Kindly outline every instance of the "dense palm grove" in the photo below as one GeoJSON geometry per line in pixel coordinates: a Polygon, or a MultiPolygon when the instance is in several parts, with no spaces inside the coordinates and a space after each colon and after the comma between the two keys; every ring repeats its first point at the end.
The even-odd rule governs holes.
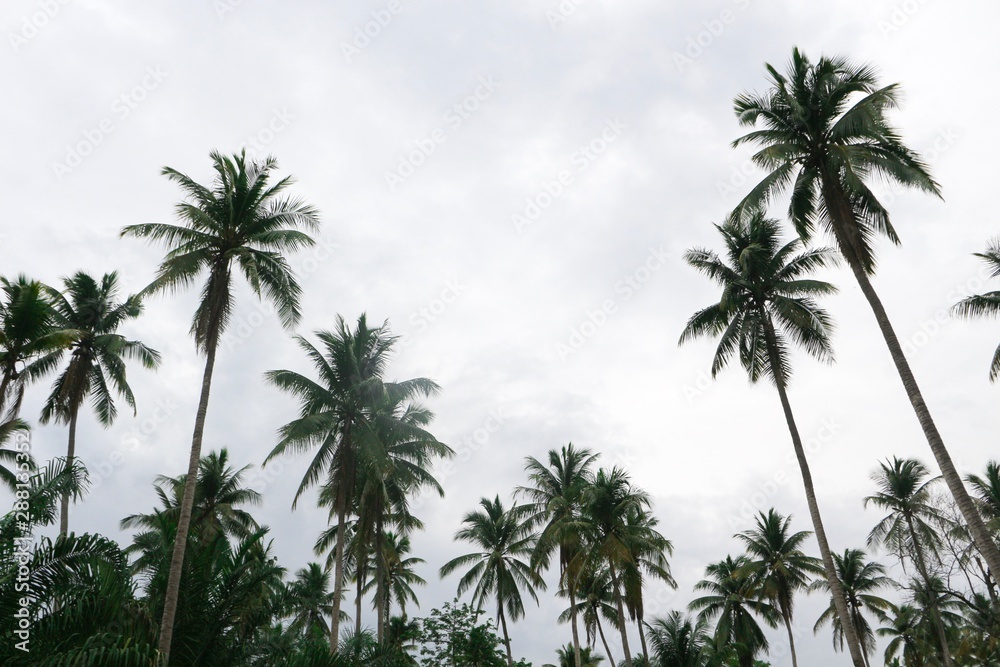
{"type": "MultiPolygon", "coordinates": [[[[876,177],[939,194],[925,164],[903,144],[885,116],[898,96],[895,86],[879,87],[871,68],[825,57],[814,63],[795,50],[787,74],[768,67],[770,89],[735,101],[738,120],[753,129],[734,143],[757,146],[753,160],[768,172],[718,228],[722,250],[691,248],[684,260],[721,287],[720,299],[692,315],[679,338],[716,337],[713,376],[737,359],[752,381],[770,380],[782,405],[809,509],[810,531],[776,508],[761,508],[751,528],[733,535],[733,553],[707,566],[689,608],[650,618],[643,602],[651,584],[676,587],[669,563],[675,544],[660,532],[651,499],[621,467],[605,465],[597,452],[567,444],[526,459],[521,485],[495,491],[466,514],[454,537],[468,552],[438,566],[440,576],[459,575],[456,601],[415,616],[422,584],[410,536],[424,527],[412,501],[420,494],[444,491],[431,472],[434,462],[454,453],[432,434],[432,414],[423,403],[441,390],[427,377],[390,381],[389,366],[396,341],[388,325],[338,316],[331,329],[293,338],[313,371],[269,370],[262,379],[300,405],[277,434],[270,458],[294,453],[309,461],[292,504],[312,501],[328,511],[328,525],[316,527],[315,561],[293,573],[277,563],[268,529],[252,515],[262,496],[247,483],[250,466],[236,450],[201,451],[218,345],[238,307],[233,287],[241,280],[292,330],[300,319],[300,288],[285,256],[312,245],[319,212],[287,192],[291,180],[272,181],[274,161],[212,153],[215,181],[206,186],[171,168],[163,171],[183,192],[175,224],[149,223],[125,227],[121,236],[158,244],[167,254],[141,294],[121,295],[117,275],[72,274],[58,288],[21,275],[4,277],[0,299],[0,472],[14,508],[0,520],[0,664],[9,665],[345,666],[350,665],[527,665],[517,655],[516,623],[542,594],[565,600],[563,643],[552,647],[554,663],[563,666],[751,667],[781,658],[796,667],[796,600],[810,593],[830,602],[812,628],[832,638],[832,650],[856,666],[1000,665],[1000,464],[991,462],[977,474],[959,475],[929,413],[881,301],[871,285],[877,236],[900,240],[869,184],[876,177]],[[857,502],[882,514],[863,545],[830,544],[789,396],[792,346],[829,363],[833,320],[819,301],[836,289],[812,274],[839,261],[847,263],[872,309],[941,475],[922,460],[894,458],[872,463],[870,495],[857,502]],[[190,332],[205,364],[187,471],[153,480],[159,506],[120,519],[130,544],[71,530],[71,507],[88,499],[86,463],[75,454],[79,418],[113,424],[121,402],[138,411],[126,372],[152,371],[168,362],[146,342],[129,340],[119,331],[158,295],[192,287],[201,290],[190,332]],[[21,412],[26,387],[52,382],[38,421],[66,426],[66,454],[38,462],[29,454],[30,418],[21,412]],[[782,241],[783,223],[765,212],[787,189],[794,240],[782,241]],[[810,246],[818,227],[830,233],[834,248],[810,246]],[[768,628],[787,636],[787,646],[769,646],[768,628]],[[57,537],[36,539],[32,531],[50,526],[57,537]]],[[[955,312],[971,317],[1000,313],[1000,291],[956,303],[955,312]]],[[[1000,244],[978,255],[1000,277],[1000,244]]],[[[992,380],[1000,376],[1000,347],[988,368],[992,380]]]]}

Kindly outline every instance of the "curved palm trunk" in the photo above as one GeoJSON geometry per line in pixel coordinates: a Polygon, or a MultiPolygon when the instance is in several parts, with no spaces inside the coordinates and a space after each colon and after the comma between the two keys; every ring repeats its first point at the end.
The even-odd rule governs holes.
{"type": "Polygon", "coordinates": [[[784,609],[781,610],[783,620],[785,625],[788,637],[791,657],[793,667],[798,667],[796,651],[795,652],[794,638],[791,623],[790,614],[784,609]]]}
{"type": "MultiPolygon", "coordinates": [[[[78,404],[73,406],[69,424],[68,446],[66,459],[67,467],[71,466],[74,460],[75,456],[76,433],[79,408],[78,404]]],[[[59,536],[66,536],[68,533],[68,516],[70,500],[69,493],[65,492],[62,496],[61,500],[60,515],[60,525],[59,536]]]]}
{"type": "Polygon", "coordinates": [[[216,356],[218,335],[218,323],[208,338],[206,361],[199,404],[197,411],[188,468],[183,492],[177,529],[171,560],[158,646],[162,665],[168,666],[175,618],[187,539],[189,533],[200,459],[201,450],[212,378],[216,356]]]}
{"type": "Polygon", "coordinates": [[[609,664],[613,666],[617,664],[614,659],[604,633],[602,624],[601,624],[599,612],[598,614],[597,612],[596,619],[597,628],[609,660],[609,664]]]}
{"type": "Polygon", "coordinates": [[[609,567],[619,619],[619,626],[625,658],[624,658],[626,667],[632,667],[632,659],[627,636],[624,608],[621,594],[619,589],[619,585],[617,573],[613,563],[609,562],[609,567]]]}
{"type": "MultiPolygon", "coordinates": [[[[775,383],[784,413],[803,481],[807,503],[832,596],[836,613],[840,620],[851,657],[855,667],[865,667],[863,652],[848,611],[846,597],[836,570],[823,525],[809,467],[787,395],[784,381],[780,374],[775,373],[775,383]]],[[[775,334],[771,322],[767,319],[765,326],[769,359],[772,369],[780,366],[775,334]]]]}
{"type": "Polygon", "coordinates": [[[508,633],[507,625],[504,613],[503,612],[503,606],[498,597],[498,615],[502,629],[508,662],[508,667],[513,667],[513,662],[510,639],[508,633]]]}
{"type": "Polygon", "coordinates": [[[906,511],[905,516],[913,547],[914,558],[920,574],[930,596],[928,603],[932,621],[941,648],[944,667],[952,667],[952,659],[945,629],[941,617],[935,592],[933,588],[927,567],[920,548],[911,515],[906,511]]]}
{"type": "Polygon", "coordinates": [[[850,228],[841,221],[853,219],[853,213],[845,199],[837,196],[838,191],[831,178],[823,174],[823,196],[829,211],[834,214],[834,231],[840,248],[874,314],[877,323],[889,350],[892,359],[922,430],[949,489],[968,525],[974,541],[995,579],[1000,577],[1000,549],[991,536],[979,512],[967,491],[927,407],[898,339],[881,301],[873,287],[866,272],[852,249],[853,245],[846,230],[850,228]]]}
{"type": "Polygon", "coordinates": [[[647,644],[644,628],[643,616],[638,615],[636,621],[638,629],[643,656],[646,665],[649,665],[649,660],[647,644]]]}

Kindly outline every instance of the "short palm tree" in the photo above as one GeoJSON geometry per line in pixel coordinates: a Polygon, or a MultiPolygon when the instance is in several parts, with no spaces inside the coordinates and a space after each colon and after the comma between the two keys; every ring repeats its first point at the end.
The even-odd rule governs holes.
{"type": "Polygon", "coordinates": [[[987,518],[992,531],[1000,531],[1000,464],[996,461],[988,461],[984,477],[972,474],[966,478],[978,497],[983,516],[987,518]]]}
{"type": "MultiPolygon", "coordinates": [[[[863,551],[856,549],[846,549],[843,555],[838,554],[834,556],[839,580],[847,598],[850,621],[857,637],[861,640],[865,659],[865,665],[869,664],[869,655],[874,651],[876,646],[874,633],[864,613],[866,609],[880,620],[885,620],[886,614],[893,607],[889,601],[877,594],[880,590],[898,588],[898,584],[886,575],[886,568],[877,562],[867,562],[863,551]]],[[[844,629],[832,599],[829,606],[821,615],[814,626],[814,632],[818,632],[820,628],[828,622],[832,623],[834,649],[844,650],[844,629]]],[[[811,584],[811,590],[825,591],[829,595],[830,588],[827,581],[820,579],[811,584]]]]}
{"type": "Polygon", "coordinates": [[[766,514],[761,511],[755,519],[755,528],[735,535],[743,543],[750,560],[750,573],[757,581],[762,595],[777,608],[787,631],[793,667],[798,666],[792,629],[792,620],[795,594],[808,588],[810,575],[823,575],[823,569],[821,561],[804,553],[801,549],[802,545],[812,534],[807,531],[792,533],[790,529],[791,517],[783,517],[772,508],[766,514]]]}
{"type": "Polygon", "coordinates": [[[605,659],[601,656],[593,653],[589,646],[581,648],[570,643],[556,650],[558,661],[556,665],[550,664],[543,665],[542,667],[599,667],[600,663],[605,659]]]}
{"type": "Polygon", "coordinates": [[[566,591],[570,601],[570,619],[575,660],[581,662],[576,599],[578,568],[570,568],[581,548],[583,536],[581,523],[582,495],[593,476],[591,468],[599,456],[589,450],[577,448],[570,443],[559,450],[549,450],[547,465],[533,457],[527,457],[525,468],[528,473],[529,486],[518,487],[516,493],[524,496],[531,502],[525,507],[534,520],[542,527],[532,560],[536,568],[545,566],[554,552],[558,553],[560,588],[566,591]]]}
{"type": "Polygon", "coordinates": [[[528,561],[534,550],[535,535],[532,531],[531,523],[525,520],[525,511],[515,503],[509,508],[505,508],[497,495],[493,501],[483,497],[478,505],[483,509],[467,513],[463,519],[463,527],[455,535],[455,539],[470,542],[481,550],[452,559],[439,569],[442,578],[460,569],[468,568],[458,583],[458,596],[473,588],[472,604],[478,609],[483,609],[491,596],[496,602],[497,619],[502,631],[509,667],[514,665],[507,625],[507,616],[512,622],[524,616],[522,590],[526,592],[538,603],[536,589],[545,589],[545,583],[528,561]]]}
{"type": "Polygon", "coordinates": [[[290,176],[271,184],[271,176],[278,163],[269,157],[259,162],[247,159],[245,152],[228,158],[217,152],[210,153],[216,178],[210,188],[167,166],[162,173],[180,186],[187,199],[177,205],[177,214],[184,224],[146,223],[125,227],[120,234],[164,243],[170,248],[146,294],[190,286],[202,275],[207,273],[191,328],[198,351],[205,353],[206,359],[178,526],[173,552],[158,647],[168,665],[187,535],[190,525],[198,468],[218,343],[234,312],[233,269],[242,274],[255,295],[272,303],[284,328],[292,328],[300,319],[299,300],[301,289],[282,253],[313,245],[313,239],[299,229],[314,230],[318,228],[318,211],[285,193],[292,182],[290,176]]]}
{"type": "Polygon", "coordinates": [[[672,575],[667,557],[673,553],[673,544],[655,529],[659,521],[648,511],[640,510],[628,515],[628,531],[631,537],[630,541],[631,561],[624,568],[622,574],[625,604],[630,617],[637,625],[644,660],[648,663],[649,655],[646,633],[644,593],[646,581],[650,579],[658,580],[675,589],[677,584],[672,575]]]}
{"type": "Polygon", "coordinates": [[[718,650],[730,644],[735,648],[739,667],[753,667],[755,656],[768,649],[768,642],[755,616],[760,617],[769,627],[777,627],[781,617],[777,609],[762,597],[750,573],[750,560],[744,556],[734,558],[727,556],[725,560],[709,565],[706,569],[707,578],[700,581],[695,585],[695,590],[709,593],[694,600],[689,604],[690,610],[698,612],[699,618],[709,621],[717,618],[714,641],[718,650]]]}
{"type": "Polygon", "coordinates": [[[653,656],[653,663],[659,667],[706,667],[706,647],[712,640],[708,632],[708,623],[704,617],[694,618],[675,610],[669,613],[667,617],[654,619],[649,625],[650,642],[653,656]]]}
{"type": "MultiPolygon", "coordinates": [[[[116,272],[105,274],[100,281],[82,271],[63,280],[65,293],[52,292],[54,318],[57,329],[74,332],[69,363],[57,378],[42,410],[40,422],[60,421],[69,425],[67,460],[75,458],[77,425],[80,408],[90,397],[100,424],[106,428],[114,422],[117,412],[113,394],[117,393],[135,413],[135,400],[126,376],[125,360],[136,360],[148,369],[155,369],[160,363],[160,354],[139,341],[129,339],[117,332],[120,327],[141,314],[142,305],[137,295],[118,302],[118,276],[116,272]]],[[[60,534],[65,535],[68,531],[69,496],[64,496],[61,506],[60,534]]]]}
{"type": "Polygon", "coordinates": [[[899,93],[897,85],[880,86],[872,66],[854,64],[842,58],[821,58],[814,64],[796,48],[785,76],[768,64],[771,88],[763,94],[742,93],[733,103],[740,124],[757,128],[735,141],[734,146],[749,144],[761,148],[751,159],[769,172],[740,204],[733,215],[751,215],[765,207],[780,190],[791,188],[789,216],[800,238],[808,241],[819,223],[831,233],[873,312],[908,397],[943,477],[994,577],[1000,576],[1000,548],[990,537],[936,427],[884,307],[870,280],[876,267],[873,239],[880,235],[900,243],[887,211],[868,187],[872,179],[882,179],[939,196],[939,186],[929,175],[927,165],[902,143],[901,137],[888,121],[887,113],[897,105],[899,93]]]}
{"type": "MultiPolygon", "coordinates": [[[[978,295],[974,295],[962,300],[953,307],[953,311],[962,316],[967,317],[994,316],[1000,315],[1000,289],[978,295]]],[[[988,265],[990,272],[990,277],[995,278],[1000,277],[1000,239],[994,239],[988,246],[984,253],[973,253],[988,265]]],[[[990,367],[989,376],[992,381],[996,381],[1000,376],[1000,345],[994,353],[990,367]]]]}
{"type": "Polygon", "coordinates": [[[563,611],[559,618],[560,623],[568,621],[574,613],[582,619],[588,646],[594,647],[599,635],[610,664],[616,664],[603,629],[602,617],[613,626],[618,628],[619,618],[611,585],[610,573],[606,565],[591,561],[585,563],[580,573],[576,576],[577,584],[576,605],[563,611]]]}
{"type": "Polygon", "coordinates": [[[871,530],[868,539],[869,546],[883,546],[901,558],[910,558],[915,565],[924,585],[929,593],[928,610],[941,650],[945,666],[950,667],[952,662],[946,629],[941,618],[940,601],[941,591],[936,589],[928,567],[927,556],[936,556],[940,540],[935,523],[940,525],[942,518],[931,502],[931,486],[935,481],[922,463],[914,459],[900,459],[895,457],[890,461],[882,464],[872,477],[878,488],[878,492],[864,499],[865,507],[872,505],[889,513],[871,530]]]}
{"type": "Polygon", "coordinates": [[[332,594],[330,590],[330,572],[314,562],[297,571],[295,579],[288,586],[289,609],[291,616],[289,631],[298,635],[303,635],[314,641],[323,641],[328,636],[329,628],[326,620],[329,615],[332,604],[332,594]]]}
{"type": "Polygon", "coordinates": [[[24,445],[18,446],[19,437],[23,437],[30,431],[27,423],[20,419],[11,419],[0,423],[0,483],[12,490],[16,490],[19,475],[27,475],[34,469],[35,463],[30,451],[23,449],[24,445]]]}
{"type": "MultiPolygon", "coordinates": [[[[832,263],[832,253],[825,248],[802,252],[800,240],[780,245],[778,223],[757,212],[747,218],[733,217],[717,227],[726,245],[725,259],[709,249],[692,249],[685,254],[685,261],[721,285],[723,291],[719,301],[695,313],[689,320],[680,339],[681,343],[698,336],[720,335],[712,366],[713,378],[737,354],[751,381],[769,378],[777,389],[803,481],[810,516],[819,547],[827,579],[831,586],[837,611],[842,619],[848,618],[847,605],[839,586],[832,555],[823,525],[809,466],[787,394],[787,386],[791,373],[788,343],[797,343],[813,356],[824,361],[833,360],[830,339],[832,324],[826,312],[818,306],[812,297],[835,292],[833,285],[807,278],[811,272],[832,263]]],[[[845,622],[847,641],[855,667],[864,667],[861,648],[851,626],[845,622]]]]}
{"type": "Polygon", "coordinates": [[[331,652],[335,652],[339,639],[340,607],[344,583],[344,566],[348,516],[358,499],[359,471],[388,464],[390,445],[394,442],[412,444],[414,451],[398,458],[411,464],[407,471],[429,484],[425,467],[432,455],[449,455],[450,450],[406,416],[409,401],[435,394],[439,389],[437,384],[424,377],[389,383],[385,377],[389,357],[397,338],[390,333],[387,323],[371,328],[362,313],[353,332],[342,317],[337,316],[337,330],[315,332],[321,347],[315,346],[302,336],[295,338],[319,376],[316,380],[290,370],[269,371],[265,376],[270,383],[300,399],[299,417],[279,429],[280,440],[266,459],[270,460],[288,451],[315,451],[293,500],[293,509],[304,490],[321,483],[337,525],[334,541],[334,601],[330,636],[331,652]]]}

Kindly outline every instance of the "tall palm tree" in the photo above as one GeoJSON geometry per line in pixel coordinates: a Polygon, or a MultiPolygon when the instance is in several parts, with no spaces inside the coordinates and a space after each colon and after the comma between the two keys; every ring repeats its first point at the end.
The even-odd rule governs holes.
{"type": "Polygon", "coordinates": [[[63,331],[55,326],[55,315],[51,298],[51,290],[41,283],[20,275],[12,280],[0,277],[0,422],[17,419],[26,384],[37,379],[56,367],[62,351],[72,342],[74,335],[72,331],[63,331]]]}
{"type": "MultiPolygon", "coordinates": [[[[962,300],[953,307],[953,312],[965,317],[994,316],[1000,315],[1000,290],[997,290],[978,295],[974,295],[962,300]]],[[[995,278],[1000,277],[1000,239],[995,239],[989,243],[985,253],[973,253],[987,264],[990,270],[990,277],[995,278]]],[[[1000,346],[997,347],[991,363],[989,374],[991,381],[996,381],[1000,376],[1000,346]]]]}
{"type": "Polygon", "coordinates": [[[896,614],[891,618],[886,618],[886,625],[878,629],[878,635],[889,639],[884,656],[886,665],[899,663],[891,663],[898,654],[903,658],[907,667],[924,667],[930,664],[926,657],[929,651],[929,638],[926,629],[926,624],[920,610],[911,605],[902,605],[894,610],[896,614]]]}
{"type": "Polygon", "coordinates": [[[709,593],[689,603],[689,609],[699,612],[699,617],[707,621],[716,619],[715,644],[720,649],[730,643],[735,649],[740,667],[753,667],[754,658],[761,652],[768,650],[768,643],[763,631],[754,616],[759,616],[769,627],[777,627],[781,616],[776,608],[760,596],[758,588],[750,574],[750,560],[744,556],[734,558],[727,556],[725,560],[709,565],[706,569],[707,578],[700,581],[695,585],[695,590],[709,593]]]}
{"type": "Polygon", "coordinates": [[[527,457],[525,466],[530,486],[518,486],[516,493],[523,495],[531,502],[525,507],[532,520],[542,525],[532,562],[537,568],[546,566],[553,552],[558,552],[559,586],[567,592],[570,602],[570,618],[574,656],[577,667],[582,666],[576,604],[576,593],[579,568],[569,568],[582,548],[583,533],[581,523],[582,499],[583,491],[593,478],[591,467],[599,456],[589,450],[576,448],[570,443],[559,450],[549,450],[547,465],[532,457],[527,457]]]}
{"type": "Polygon", "coordinates": [[[822,575],[824,571],[821,561],[804,553],[800,547],[813,534],[807,531],[790,533],[791,516],[783,517],[772,508],[766,514],[761,511],[755,519],[756,528],[734,535],[744,544],[747,554],[751,559],[750,572],[757,581],[763,595],[778,609],[787,631],[793,667],[798,666],[792,629],[794,598],[796,593],[808,588],[810,575],[822,575]]]}
{"type": "Polygon", "coordinates": [[[538,603],[536,589],[545,589],[545,583],[529,561],[534,549],[535,536],[531,522],[525,520],[525,510],[515,503],[509,509],[504,507],[498,496],[493,500],[484,497],[480,501],[481,510],[467,513],[463,519],[463,527],[455,535],[455,539],[470,542],[481,550],[454,558],[440,568],[440,575],[444,577],[461,568],[469,568],[459,581],[457,593],[461,595],[469,589],[473,589],[473,606],[482,610],[491,596],[496,602],[498,622],[502,631],[509,667],[514,665],[507,625],[507,616],[512,622],[524,616],[523,589],[538,603]]]}
{"type": "Polygon", "coordinates": [[[612,589],[609,570],[605,564],[590,561],[585,563],[583,568],[576,578],[577,582],[576,609],[570,608],[563,611],[559,618],[560,623],[568,621],[574,612],[582,619],[588,647],[594,647],[598,636],[601,640],[610,664],[616,664],[605,635],[601,618],[605,619],[614,627],[618,627],[619,618],[612,589]]]}
{"type": "Polygon", "coordinates": [[[179,185],[186,198],[175,209],[183,224],[145,223],[125,227],[120,234],[164,243],[170,248],[146,294],[191,286],[203,274],[207,274],[190,330],[198,349],[206,358],[179,521],[172,557],[158,647],[168,665],[185,548],[190,522],[206,417],[218,343],[234,312],[233,268],[243,275],[255,295],[272,303],[284,328],[292,328],[300,319],[299,300],[301,290],[293,273],[282,253],[313,245],[313,239],[299,229],[314,230],[318,228],[318,213],[314,208],[284,193],[292,182],[290,176],[271,184],[271,174],[278,164],[270,157],[259,162],[247,159],[246,152],[230,157],[211,152],[215,177],[211,187],[205,187],[179,171],[166,166],[161,173],[179,185]]]}
{"type": "Polygon", "coordinates": [[[426,581],[415,572],[415,566],[425,563],[424,559],[410,555],[412,546],[408,535],[399,535],[388,531],[383,534],[382,557],[384,561],[385,575],[384,592],[385,604],[384,614],[387,624],[392,618],[392,601],[399,605],[402,620],[407,619],[406,606],[408,602],[419,607],[419,601],[413,587],[415,585],[426,586],[426,581]]]}
{"type": "Polygon", "coordinates": [[[872,66],[854,64],[842,58],[822,58],[814,64],[795,48],[786,76],[768,64],[771,88],[764,94],[743,93],[734,100],[735,111],[741,125],[759,128],[735,140],[733,145],[751,144],[761,148],[751,159],[769,172],[738,206],[735,215],[752,214],[766,205],[780,190],[791,188],[789,216],[800,237],[808,241],[818,222],[832,234],[842,257],[846,260],[875,316],[905,390],[944,479],[994,577],[1000,576],[1000,548],[990,537],[936,427],[884,307],[870,280],[876,266],[873,239],[879,234],[898,244],[899,240],[888,213],[868,187],[871,178],[880,178],[936,195],[940,191],[921,158],[905,146],[886,116],[897,104],[899,93],[897,85],[880,86],[872,66]]]}
{"type": "MultiPolygon", "coordinates": [[[[778,223],[757,212],[747,218],[733,217],[717,228],[723,237],[726,248],[725,260],[713,251],[696,248],[685,253],[685,261],[721,285],[723,291],[719,302],[697,312],[689,319],[679,343],[698,336],[720,335],[712,366],[713,377],[737,354],[751,381],[769,377],[777,389],[803,482],[808,507],[827,578],[841,619],[848,619],[847,605],[839,585],[832,555],[823,524],[809,466],[787,394],[787,385],[791,374],[788,341],[797,343],[813,356],[823,361],[833,360],[829,337],[833,326],[827,313],[816,304],[812,296],[832,293],[836,289],[827,283],[807,278],[812,271],[830,264],[833,257],[828,249],[818,249],[801,252],[801,241],[780,245],[778,223]]],[[[864,661],[860,644],[850,624],[844,622],[847,643],[855,667],[863,667],[864,661]]]]}
{"type": "MultiPolygon", "coordinates": [[[[886,568],[877,562],[866,562],[865,553],[858,549],[847,549],[842,556],[838,554],[834,555],[839,580],[847,598],[850,622],[857,637],[861,640],[866,666],[870,664],[868,656],[874,651],[876,646],[874,633],[864,614],[866,608],[880,620],[884,620],[892,605],[889,601],[876,594],[880,590],[898,588],[898,584],[886,575],[886,568]]],[[[835,649],[843,650],[845,634],[841,619],[837,612],[832,598],[829,606],[821,615],[813,627],[816,633],[826,623],[831,621],[833,630],[833,644],[835,649]]],[[[820,579],[811,584],[811,589],[829,593],[830,589],[828,581],[820,579]]]]}
{"type": "MultiPolygon", "coordinates": [[[[55,324],[58,329],[75,331],[69,363],[57,378],[41,413],[40,422],[60,421],[69,425],[67,461],[75,458],[77,424],[80,408],[89,396],[99,421],[103,427],[109,427],[118,415],[113,393],[117,393],[136,413],[135,399],[126,377],[125,360],[137,360],[147,369],[156,369],[161,361],[159,353],[141,342],[129,339],[117,332],[120,327],[141,314],[143,305],[137,295],[118,302],[118,276],[116,272],[106,273],[100,281],[81,271],[63,280],[64,294],[51,290],[55,324]]],[[[69,495],[64,495],[61,506],[60,535],[68,533],[69,495]]]]}
{"type": "Polygon", "coordinates": [[[868,538],[868,546],[884,546],[901,559],[908,557],[913,561],[929,595],[928,609],[942,653],[945,666],[951,667],[952,661],[947,634],[940,613],[940,590],[936,590],[927,564],[927,554],[936,556],[940,539],[934,523],[941,524],[940,514],[931,502],[931,485],[937,480],[931,478],[928,469],[918,460],[893,458],[890,462],[882,463],[872,477],[878,488],[878,492],[864,499],[865,507],[872,505],[889,512],[871,531],[868,538]]]}
{"type": "Polygon", "coordinates": [[[389,383],[385,378],[389,355],[397,338],[390,333],[387,323],[371,329],[362,313],[353,332],[343,318],[338,315],[336,331],[316,331],[321,347],[316,347],[301,335],[296,338],[318,375],[315,380],[294,371],[284,370],[269,371],[265,376],[270,383],[298,398],[300,402],[299,417],[279,429],[280,439],[264,463],[288,450],[301,451],[316,449],[293,500],[293,509],[304,491],[321,482],[331,504],[331,517],[336,516],[337,527],[334,537],[334,596],[330,638],[331,652],[336,652],[339,639],[340,607],[343,591],[348,515],[357,500],[359,471],[386,461],[388,434],[402,443],[415,443],[416,453],[399,457],[412,465],[407,473],[425,477],[416,469],[424,469],[431,455],[449,455],[450,451],[417,423],[409,423],[396,409],[417,397],[434,395],[439,389],[438,385],[425,377],[389,383]]]}
{"type": "Polygon", "coordinates": [[[666,618],[655,618],[649,626],[650,640],[657,667],[706,667],[706,646],[712,641],[707,629],[707,620],[702,617],[694,619],[676,610],[670,612],[666,618]]]}
{"type": "Polygon", "coordinates": [[[635,621],[639,634],[644,661],[649,662],[649,653],[645,629],[644,589],[647,578],[657,579],[676,590],[677,585],[672,576],[667,556],[673,553],[673,544],[655,529],[659,522],[649,511],[639,510],[628,514],[628,531],[631,536],[629,548],[631,552],[631,562],[624,567],[622,575],[625,602],[630,618],[635,621]]]}

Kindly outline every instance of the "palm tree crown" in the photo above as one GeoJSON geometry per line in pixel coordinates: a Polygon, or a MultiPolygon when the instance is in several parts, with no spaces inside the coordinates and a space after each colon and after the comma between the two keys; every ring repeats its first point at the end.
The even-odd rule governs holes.
{"type": "MultiPolygon", "coordinates": [[[[954,312],[965,317],[994,316],[1000,315],[1000,289],[978,295],[974,295],[962,300],[953,307],[954,312]]],[[[988,246],[984,253],[973,253],[988,265],[991,279],[1000,277],[1000,239],[994,239],[988,246]]],[[[991,362],[989,374],[991,381],[997,381],[1000,376],[1000,346],[998,346],[991,362]]]]}

